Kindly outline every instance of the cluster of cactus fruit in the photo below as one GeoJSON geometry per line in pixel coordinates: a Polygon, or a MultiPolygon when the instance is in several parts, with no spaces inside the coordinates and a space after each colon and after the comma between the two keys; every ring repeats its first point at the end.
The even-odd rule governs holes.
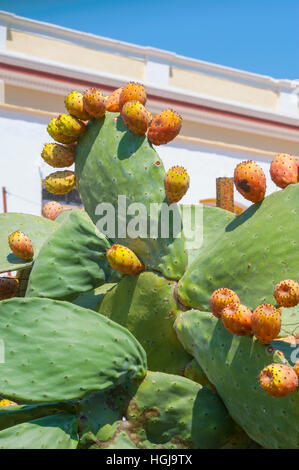
{"type": "MultiPolygon", "coordinates": [[[[77,185],[85,210],[65,210],[61,204],[52,201],[44,205],[41,217],[12,214],[0,214],[2,232],[0,236],[0,272],[19,271],[17,276],[0,278],[0,338],[5,353],[0,376],[0,448],[125,448],[134,449],[187,448],[299,448],[298,420],[299,414],[298,362],[293,361],[299,335],[298,228],[297,204],[299,193],[297,160],[289,155],[277,155],[271,165],[271,179],[283,190],[266,197],[266,180],[262,169],[254,162],[243,162],[235,168],[234,180],[237,190],[254,204],[238,216],[221,208],[202,207],[203,239],[190,249],[183,230],[199,206],[178,204],[188,190],[190,177],[182,166],[175,166],[166,173],[154,145],[167,144],[179,134],[183,120],[175,111],[168,109],[153,117],[145,107],[147,98],[144,85],[131,82],[106,97],[94,87],[82,93],[74,91],[64,99],[67,112],[49,122],[48,133],[57,142],[45,144],[41,156],[49,166],[60,169],[46,178],[45,186],[50,193],[65,194],[77,185]],[[178,233],[174,233],[170,217],[168,236],[134,236],[114,230],[107,236],[98,229],[98,203],[113,205],[116,222],[120,219],[119,194],[131,204],[142,203],[148,211],[152,203],[160,206],[152,219],[157,227],[163,217],[162,204],[166,202],[180,222],[178,233]],[[74,163],[75,171],[67,170],[74,163]]],[[[148,228],[148,215],[139,215],[139,222],[148,228]]],[[[132,215],[126,213],[126,224],[132,223],[132,215]]]]}

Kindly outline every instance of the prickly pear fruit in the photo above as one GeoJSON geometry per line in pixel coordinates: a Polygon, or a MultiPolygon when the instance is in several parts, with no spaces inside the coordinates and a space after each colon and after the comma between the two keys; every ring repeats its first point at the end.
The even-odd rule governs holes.
{"type": "Polygon", "coordinates": [[[66,146],[54,143],[47,143],[44,147],[41,155],[45,162],[51,166],[57,168],[70,167],[74,162],[75,146],[66,146]]]}
{"type": "Polygon", "coordinates": [[[107,258],[111,266],[115,269],[121,273],[125,274],[129,274],[136,275],[145,269],[144,265],[138,258],[133,251],[126,247],[118,244],[115,244],[109,248],[107,252],[107,258]]]}
{"type": "Polygon", "coordinates": [[[296,159],[292,156],[287,154],[277,154],[273,159],[271,163],[270,169],[270,173],[272,181],[280,188],[284,188],[290,184],[296,184],[298,181],[298,167],[296,159]]]}
{"type": "Polygon", "coordinates": [[[215,290],[210,297],[210,309],[214,316],[218,318],[221,318],[222,313],[223,309],[231,304],[240,304],[240,301],[238,296],[235,292],[230,289],[226,288],[220,288],[216,290],[215,290]]]}
{"type": "Polygon", "coordinates": [[[229,305],[222,310],[221,320],[224,326],[229,332],[238,336],[250,336],[253,334],[251,326],[252,313],[249,308],[241,304],[235,303],[229,305]]]}
{"type": "Polygon", "coordinates": [[[298,377],[294,370],[290,367],[286,365],[278,363],[272,363],[264,368],[261,372],[259,380],[261,388],[265,391],[268,395],[276,397],[282,397],[290,394],[297,388],[298,384],[298,377]]]}
{"type": "Polygon", "coordinates": [[[65,194],[69,192],[74,188],[76,184],[76,180],[74,172],[69,170],[63,171],[58,171],[51,174],[46,177],[45,182],[45,187],[47,191],[53,194],[65,194]]]}
{"type": "Polygon", "coordinates": [[[105,115],[106,109],[106,98],[98,89],[94,88],[90,88],[84,92],[83,98],[84,108],[90,115],[91,116],[95,118],[100,118],[105,115]]]}
{"type": "Polygon", "coordinates": [[[252,330],[254,334],[259,341],[264,344],[269,344],[272,340],[276,338],[280,331],[281,327],[281,311],[274,306],[270,304],[261,304],[253,311],[252,318],[252,330]]]}
{"type": "Polygon", "coordinates": [[[11,277],[0,277],[0,301],[8,299],[13,297],[16,295],[19,285],[19,280],[15,278],[11,277]]]}
{"type": "Polygon", "coordinates": [[[51,220],[55,220],[58,215],[63,211],[63,206],[59,203],[55,201],[51,201],[43,205],[42,210],[42,216],[51,220]]]}
{"type": "Polygon", "coordinates": [[[175,166],[170,168],[165,175],[164,180],[165,193],[167,198],[169,202],[174,203],[180,201],[187,191],[189,187],[190,180],[189,176],[187,172],[183,167],[179,166],[175,166]]]}
{"type": "Polygon", "coordinates": [[[24,234],[24,233],[20,231],[17,231],[11,234],[10,233],[8,240],[10,248],[15,255],[22,259],[27,261],[32,260],[32,259],[34,255],[34,251],[32,243],[28,236],[24,234]]]}
{"type": "Polygon", "coordinates": [[[1,401],[0,399],[0,407],[9,406],[17,406],[17,403],[6,399],[2,399],[1,401]]]}
{"type": "Polygon", "coordinates": [[[143,105],[145,105],[147,97],[145,88],[142,84],[134,82],[129,82],[123,87],[119,96],[119,109],[122,110],[122,108],[126,102],[136,100],[142,104],[143,105]]]}
{"type": "Polygon", "coordinates": [[[299,302],[299,283],[293,280],[288,279],[280,281],[275,287],[274,290],[274,296],[278,304],[284,307],[291,307],[296,306],[299,302]]]}
{"type": "Polygon", "coordinates": [[[237,165],[234,171],[234,183],[238,192],[240,192],[244,198],[254,203],[262,201],[264,199],[266,190],[266,180],[265,175],[262,169],[259,165],[253,161],[244,161],[237,165]]]}
{"type": "Polygon", "coordinates": [[[182,119],[180,115],[171,109],[167,109],[159,113],[152,121],[148,131],[148,137],[151,143],[155,145],[159,145],[168,143],[172,140],[179,134],[181,127],[182,123],[182,119]]]}
{"type": "Polygon", "coordinates": [[[86,127],[84,123],[76,118],[66,114],[62,114],[57,118],[56,123],[58,130],[63,134],[77,139],[80,135],[84,133],[86,127]]]}
{"type": "Polygon", "coordinates": [[[47,130],[49,134],[54,140],[63,144],[70,144],[74,143],[77,139],[77,137],[71,136],[65,134],[60,131],[57,125],[57,118],[55,118],[50,121],[48,125],[47,130]]]}
{"type": "Polygon", "coordinates": [[[298,377],[299,379],[299,359],[295,364],[293,368],[293,369],[298,377]]]}
{"type": "Polygon", "coordinates": [[[122,87],[113,91],[113,93],[109,95],[107,99],[106,100],[106,110],[110,112],[120,112],[119,102],[119,98],[122,90],[122,87]]]}
{"type": "Polygon", "coordinates": [[[77,118],[81,120],[89,120],[90,116],[83,104],[83,97],[82,93],[76,91],[72,91],[69,95],[66,96],[64,101],[66,109],[70,115],[77,118]]]}
{"type": "Polygon", "coordinates": [[[134,133],[139,135],[143,135],[146,133],[149,123],[149,116],[147,111],[143,105],[137,100],[127,101],[122,108],[121,115],[127,127],[134,133]]]}

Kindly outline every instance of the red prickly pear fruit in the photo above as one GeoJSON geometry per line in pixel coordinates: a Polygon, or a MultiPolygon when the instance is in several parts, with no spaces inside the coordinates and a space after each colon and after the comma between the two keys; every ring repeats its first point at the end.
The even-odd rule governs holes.
{"type": "Polygon", "coordinates": [[[223,309],[231,304],[240,304],[240,301],[238,296],[233,290],[226,288],[219,288],[213,292],[210,298],[210,309],[214,316],[218,318],[221,318],[222,313],[223,309]]]}
{"type": "Polygon", "coordinates": [[[284,364],[272,363],[263,369],[260,374],[259,380],[261,388],[269,395],[275,397],[281,397],[286,396],[293,392],[298,386],[298,377],[294,370],[290,367],[284,364]]]}
{"type": "Polygon", "coordinates": [[[280,331],[281,327],[281,311],[274,306],[270,304],[261,304],[253,311],[252,318],[252,330],[257,339],[263,344],[269,344],[272,340],[276,338],[280,331]]]}
{"type": "Polygon", "coordinates": [[[6,399],[2,399],[1,401],[0,399],[0,407],[13,406],[17,406],[17,403],[6,399]]]}
{"type": "Polygon", "coordinates": [[[51,174],[46,177],[45,182],[45,187],[47,191],[53,194],[65,194],[71,191],[75,187],[76,183],[76,178],[74,172],[69,170],[63,171],[58,171],[51,174]]]}
{"type": "Polygon", "coordinates": [[[16,295],[19,285],[19,280],[15,278],[11,277],[0,277],[0,300],[5,300],[13,297],[16,295]]]}
{"type": "Polygon", "coordinates": [[[122,108],[126,102],[136,100],[142,104],[143,105],[145,105],[147,97],[145,88],[142,84],[134,82],[129,82],[123,87],[119,96],[119,108],[121,112],[122,108]]]}
{"type": "Polygon", "coordinates": [[[58,215],[64,210],[62,205],[59,203],[55,201],[51,201],[43,205],[42,210],[42,216],[51,220],[55,220],[58,215]]]}
{"type": "Polygon", "coordinates": [[[71,145],[70,146],[66,146],[54,143],[45,144],[41,155],[45,162],[51,166],[55,168],[62,168],[71,166],[74,162],[75,146],[71,145]]]}
{"type": "Polygon", "coordinates": [[[134,133],[139,135],[143,135],[146,133],[149,123],[149,116],[147,111],[143,105],[139,101],[133,100],[134,101],[129,101],[124,104],[121,111],[121,115],[127,127],[134,133]]]}
{"type": "Polygon", "coordinates": [[[262,168],[253,161],[244,161],[237,165],[234,171],[234,183],[238,192],[240,192],[244,198],[254,203],[260,202],[264,199],[266,190],[266,178],[262,168]]]}
{"type": "Polygon", "coordinates": [[[299,359],[295,364],[293,368],[293,369],[298,377],[299,379],[299,359]]]}
{"type": "Polygon", "coordinates": [[[64,101],[66,109],[70,115],[81,120],[85,121],[90,119],[90,116],[84,107],[83,101],[83,97],[82,93],[76,91],[72,91],[69,95],[66,96],[64,101]]]}
{"type": "Polygon", "coordinates": [[[148,137],[150,141],[153,145],[158,145],[165,144],[169,142],[175,138],[180,132],[182,123],[182,119],[180,115],[171,109],[167,109],[159,113],[152,121],[148,131],[148,137]]]}
{"type": "Polygon", "coordinates": [[[47,127],[47,130],[49,134],[54,140],[63,144],[71,144],[77,141],[77,137],[67,135],[60,131],[57,125],[57,119],[59,118],[53,118],[49,123],[47,127]]]}
{"type": "Polygon", "coordinates": [[[235,303],[229,305],[222,310],[221,320],[225,328],[231,333],[238,336],[250,336],[253,334],[251,326],[252,314],[249,308],[241,304],[235,303]]]}
{"type": "Polygon", "coordinates": [[[106,100],[106,111],[113,112],[120,112],[119,102],[119,98],[122,90],[122,87],[112,91],[114,92],[110,94],[106,100]]]}
{"type": "Polygon", "coordinates": [[[138,258],[133,251],[126,247],[118,244],[114,244],[114,245],[110,247],[107,251],[107,259],[111,266],[119,272],[125,274],[137,275],[138,274],[145,269],[144,265],[138,258]]]}
{"type": "Polygon", "coordinates": [[[298,165],[296,159],[292,156],[288,154],[277,154],[273,159],[271,163],[270,170],[270,175],[272,180],[276,185],[282,189],[286,187],[290,184],[296,184],[298,181],[298,165]]]}
{"type": "Polygon", "coordinates": [[[291,307],[296,306],[299,302],[299,283],[293,280],[287,279],[288,280],[283,280],[276,284],[274,290],[274,296],[277,302],[280,306],[287,307],[291,307]]]}
{"type": "Polygon", "coordinates": [[[100,118],[104,116],[106,111],[106,98],[98,89],[94,88],[90,88],[84,92],[83,98],[84,108],[89,114],[91,116],[94,118],[100,118]]]}
{"type": "Polygon", "coordinates": [[[85,124],[83,122],[76,118],[72,116],[65,114],[60,114],[56,121],[57,129],[63,134],[77,139],[79,136],[83,134],[86,128],[85,124]]]}
{"type": "Polygon", "coordinates": [[[170,168],[166,174],[165,173],[164,182],[165,193],[169,202],[174,203],[180,201],[187,191],[189,187],[190,180],[189,176],[187,172],[183,167],[179,166],[175,166],[170,168]]]}
{"type": "Polygon", "coordinates": [[[17,231],[11,234],[10,234],[8,239],[10,248],[15,255],[22,259],[26,261],[32,260],[34,255],[34,251],[32,243],[28,236],[24,234],[24,233],[20,231],[17,231]]]}

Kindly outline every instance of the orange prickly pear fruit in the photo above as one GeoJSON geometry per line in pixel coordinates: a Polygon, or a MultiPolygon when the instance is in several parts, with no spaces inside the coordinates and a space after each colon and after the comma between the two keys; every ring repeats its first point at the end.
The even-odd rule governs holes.
{"type": "Polygon", "coordinates": [[[65,106],[67,110],[70,115],[79,119],[85,121],[90,119],[90,116],[87,111],[84,107],[83,101],[83,97],[82,93],[75,91],[74,91],[70,93],[70,94],[66,96],[64,100],[65,106]]]}
{"type": "Polygon", "coordinates": [[[233,290],[226,288],[220,288],[216,290],[215,290],[210,297],[210,309],[214,316],[218,318],[221,318],[222,313],[223,309],[231,304],[240,304],[240,301],[238,296],[233,290]]]}
{"type": "Polygon", "coordinates": [[[298,165],[296,160],[293,156],[286,154],[277,154],[273,159],[271,163],[270,170],[270,175],[273,182],[279,187],[284,188],[290,184],[296,184],[298,181],[298,165]]]}
{"type": "Polygon", "coordinates": [[[299,359],[295,364],[293,368],[293,369],[298,377],[299,377],[299,359]]]}
{"type": "Polygon", "coordinates": [[[60,114],[56,121],[57,129],[63,134],[77,139],[80,135],[84,133],[86,127],[84,123],[78,119],[72,116],[65,114],[60,114]]]}
{"type": "Polygon", "coordinates": [[[1,401],[0,399],[0,407],[9,406],[17,406],[17,403],[6,399],[2,399],[1,401]]]}
{"type": "Polygon", "coordinates": [[[139,135],[143,135],[146,133],[149,123],[149,115],[147,111],[143,105],[137,100],[132,100],[134,101],[129,101],[124,104],[121,111],[121,115],[127,127],[134,133],[139,135]]]}
{"type": "Polygon", "coordinates": [[[276,338],[280,331],[281,327],[281,311],[274,306],[270,304],[261,304],[253,311],[252,318],[252,330],[254,334],[259,341],[264,344],[269,344],[272,340],[276,338]]]}
{"type": "Polygon", "coordinates": [[[32,260],[32,259],[34,255],[34,251],[32,243],[28,236],[24,234],[24,233],[20,231],[17,231],[11,234],[10,233],[8,240],[10,248],[15,255],[22,259],[26,261],[32,260]]]}
{"type": "Polygon", "coordinates": [[[280,306],[287,307],[291,307],[296,306],[299,302],[299,283],[293,280],[287,279],[288,280],[283,280],[276,284],[274,290],[274,296],[277,302],[280,306]]]}
{"type": "Polygon", "coordinates": [[[54,140],[63,144],[70,144],[74,143],[77,139],[77,137],[72,136],[64,134],[65,133],[61,132],[57,125],[57,118],[55,118],[50,121],[48,125],[47,130],[49,134],[54,140]]]}
{"type": "Polygon", "coordinates": [[[224,308],[222,311],[221,319],[224,326],[229,332],[238,336],[250,336],[253,334],[251,326],[252,313],[249,308],[241,304],[233,303],[224,308]]]}
{"type": "Polygon", "coordinates": [[[76,184],[76,180],[75,175],[73,171],[66,170],[64,171],[58,171],[51,174],[46,177],[45,182],[45,187],[47,191],[53,194],[65,194],[69,192],[74,188],[76,184]]]}
{"type": "Polygon", "coordinates": [[[51,166],[57,168],[70,167],[74,162],[75,146],[66,146],[54,143],[45,144],[41,155],[45,162],[51,166]]]}
{"type": "Polygon", "coordinates": [[[179,134],[181,127],[182,123],[182,119],[180,115],[171,109],[167,109],[159,113],[152,121],[148,131],[148,137],[151,143],[155,145],[159,145],[168,143],[172,140],[179,134]]]}
{"type": "Polygon", "coordinates": [[[261,388],[269,395],[275,397],[281,397],[286,396],[293,392],[298,386],[298,377],[295,371],[290,367],[284,364],[276,363],[272,363],[263,369],[260,374],[259,380],[261,388]]]}
{"type": "Polygon", "coordinates": [[[106,100],[106,111],[113,112],[120,112],[119,102],[119,98],[122,90],[122,87],[113,91],[113,93],[109,95],[107,99],[106,100]]]}
{"type": "Polygon", "coordinates": [[[121,273],[126,274],[136,275],[145,269],[144,265],[138,258],[133,251],[126,247],[118,244],[115,244],[109,248],[107,252],[107,257],[108,261],[112,267],[121,273]]]}
{"type": "Polygon", "coordinates": [[[3,300],[11,298],[15,296],[17,292],[19,286],[19,282],[18,279],[11,277],[0,277],[0,300],[3,300]]]}
{"type": "Polygon", "coordinates": [[[94,118],[99,118],[103,117],[106,111],[106,98],[98,89],[94,88],[90,88],[84,92],[83,98],[84,108],[89,114],[91,116],[94,118]]]}
{"type": "Polygon", "coordinates": [[[55,220],[58,215],[63,211],[63,206],[59,203],[55,201],[51,201],[43,205],[42,210],[42,216],[51,220],[55,220]]]}
{"type": "Polygon", "coordinates": [[[259,165],[253,161],[244,161],[237,165],[234,171],[234,183],[238,192],[240,192],[244,198],[254,203],[262,201],[264,199],[266,190],[266,180],[265,175],[262,169],[259,165]]]}
{"type": "Polygon", "coordinates": [[[187,172],[183,167],[179,166],[175,166],[170,168],[165,175],[164,180],[165,193],[168,201],[172,203],[180,201],[187,191],[189,187],[190,180],[189,176],[187,172]]]}
{"type": "Polygon", "coordinates": [[[145,88],[142,84],[134,82],[129,82],[123,87],[119,96],[119,109],[122,110],[122,108],[126,102],[135,100],[139,101],[142,105],[145,105],[147,97],[145,88]]]}

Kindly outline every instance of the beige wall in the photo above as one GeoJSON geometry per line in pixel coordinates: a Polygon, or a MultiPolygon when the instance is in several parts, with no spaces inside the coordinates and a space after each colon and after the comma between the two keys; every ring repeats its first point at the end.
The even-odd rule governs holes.
{"type": "Polygon", "coordinates": [[[142,60],[131,58],[116,54],[96,50],[62,41],[22,32],[14,30],[9,30],[7,38],[7,42],[6,46],[8,51],[15,51],[38,57],[70,64],[78,66],[86,67],[107,72],[126,76],[128,75],[133,78],[143,80],[144,76],[144,63],[142,60]]]}
{"type": "Polygon", "coordinates": [[[276,109],[277,105],[277,94],[273,91],[240,83],[238,82],[222,78],[215,77],[207,74],[186,70],[180,68],[172,67],[169,84],[174,87],[187,89],[196,92],[222,98],[229,100],[272,109],[276,109]]]}
{"type": "Polygon", "coordinates": [[[63,96],[36,90],[22,88],[5,84],[5,95],[4,100],[6,104],[14,105],[27,108],[31,108],[40,110],[60,113],[65,112],[64,101],[63,96]]]}

